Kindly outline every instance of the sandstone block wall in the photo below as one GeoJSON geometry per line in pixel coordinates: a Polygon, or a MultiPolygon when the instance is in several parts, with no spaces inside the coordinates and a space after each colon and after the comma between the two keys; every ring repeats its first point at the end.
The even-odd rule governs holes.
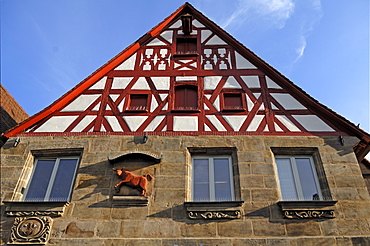
{"type": "MultiPolygon", "coordinates": [[[[26,186],[32,169],[34,158],[32,153],[36,151],[47,151],[53,149],[81,149],[81,158],[70,204],[65,209],[62,216],[53,216],[49,245],[204,245],[370,245],[370,198],[352,147],[358,139],[351,137],[345,137],[343,147],[336,137],[313,137],[238,136],[150,136],[146,144],[135,144],[133,136],[70,136],[68,137],[22,137],[19,146],[1,150],[1,201],[22,200],[22,187],[26,186]],[[316,149],[319,156],[327,185],[333,200],[339,201],[334,205],[335,218],[301,219],[285,219],[277,202],[281,201],[273,149],[285,148],[316,149]],[[190,201],[191,154],[188,150],[192,147],[216,148],[221,147],[237,148],[232,159],[237,159],[237,168],[234,172],[236,198],[244,202],[241,208],[242,213],[239,219],[203,220],[193,220],[188,218],[184,202],[190,201]],[[135,172],[139,174],[150,173],[155,179],[148,183],[148,206],[127,206],[113,199],[115,192],[113,187],[119,180],[111,167],[124,167],[129,165],[137,166],[135,172]],[[139,153],[150,153],[161,158],[161,162],[140,167],[140,160],[134,165],[125,160],[111,165],[107,158],[132,152],[139,153]]],[[[4,203],[1,207],[2,218],[1,225],[3,244],[8,241],[14,217],[6,216],[4,203]]]]}

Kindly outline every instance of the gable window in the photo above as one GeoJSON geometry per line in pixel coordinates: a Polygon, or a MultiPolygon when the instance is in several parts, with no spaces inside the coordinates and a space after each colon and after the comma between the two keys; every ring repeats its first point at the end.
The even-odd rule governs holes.
{"type": "Polygon", "coordinates": [[[127,110],[132,111],[147,111],[148,107],[148,94],[131,94],[130,97],[129,106],[128,104],[127,110]]]}
{"type": "Polygon", "coordinates": [[[222,95],[221,100],[222,110],[228,111],[232,111],[236,110],[238,111],[242,110],[246,110],[246,106],[245,97],[243,97],[243,93],[239,92],[223,92],[222,95]]]}
{"type": "Polygon", "coordinates": [[[197,54],[197,39],[195,38],[177,38],[176,43],[176,55],[178,55],[197,54]]]}
{"type": "Polygon", "coordinates": [[[282,197],[283,200],[288,201],[300,201],[319,200],[323,200],[323,198],[317,176],[316,169],[314,165],[313,158],[310,156],[276,156],[276,162],[282,197]]]}
{"type": "Polygon", "coordinates": [[[187,85],[181,85],[175,87],[175,96],[174,109],[177,110],[194,110],[198,109],[198,90],[197,86],[187,85]]]}
{"type": "Polygon", "coordinates": [[[234,201],[234,186],[232,169],[231,156],[194,156],[192,159],[192,201],[234,201]]]}
{"type": "Polygon", "coordinates": [[[79,157],[62,157],[58,158],[40,158],[35,160],[35,165],[31,177],[30,181],[27,187],[25,192],[24,201],[43,201],[68,202],[70,198],[71,193],[74,182],[79,159],[79,157]]]}

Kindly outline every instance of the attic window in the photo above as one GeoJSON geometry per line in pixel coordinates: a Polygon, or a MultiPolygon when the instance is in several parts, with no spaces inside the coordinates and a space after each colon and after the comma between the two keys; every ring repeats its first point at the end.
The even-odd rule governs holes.
{"type": "Polygon", "coordinates": [[[148,107],[148,94],[131,94],[130,96],[130,100],[129,105],[127,108],[128,111],[147,111],[148,107]]]}
{"type": "Polygon", "coordinates": [[[198,90],[197,86],[189,85],[179,85],[181,86],[176,86],[175,91],[175,95],[174,110],[197,110],[198,108],[198,90]]]}
{"type": "Polygon", "coordinates": [[[193,55],[198,53],[197,50],[197,39],[195,38],[185,38],[181,37],[183,38],[177,38],[176,47],[176,55],[193,55]]]}
{"type": "Polygon", "coordinates": [[[246,110],[246,105],[245,98],[241,92],[226,92],[222,93],[221,101],[222,109],[224,111],[242,111],[246,110]]]}

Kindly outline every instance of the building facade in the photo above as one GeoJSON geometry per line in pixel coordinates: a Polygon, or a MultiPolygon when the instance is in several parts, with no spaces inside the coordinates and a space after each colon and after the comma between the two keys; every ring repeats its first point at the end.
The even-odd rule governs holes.
{"type": "Polygon", "coordinates": [[[2,138],[8,140],[2,149],[2,240],[9,245],[23,244],[74,245],[317,245],[368,245],[370,241],[370,199],[359,164],[370,150],[370,135],[319,103],[190,5],[186,3],[163,21],[47,108],[4,134],[2,138]],[[14,144],[15,137],[20,139],[19,144],[14,144]]]}
{"type": "Polygon", "coordinates": [[[29,117],[28,115],[23,109],[17,102],[3,86],[4,85],[0,84],[0,93],[1,97],[0,106],[0,133],[3,133],[29,117]]]}

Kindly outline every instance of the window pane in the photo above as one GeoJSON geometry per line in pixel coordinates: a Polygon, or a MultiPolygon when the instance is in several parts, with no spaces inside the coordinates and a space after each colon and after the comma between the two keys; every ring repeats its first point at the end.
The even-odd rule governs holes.
{"type": "Polygon", "coordinates": [[[293,173],[291,165],[290,160],[289,158],[278,158],[280,159],[276,159],[277,169],[278,169],[278,173],[280,184],[281,191],[283,200],[298,200],[298,197],[296,187],[294,180],[293,173]]]}
{"type": "Polygon", "coordinates": [[[193,162],[194,163],[193,168],[193,173],[194,173],[193,177],[194,181],[193,188],[193,200],[196,201],[209,201],[210,199],[209,182],[209,164],[208,159],[194,159],[193,162]]]}
{"type": "Polygon", "coordinates": [[[44,201],[45,196],[49,183],[50,179],[54,166],[55,161],[53,160],[38,160],[33,174],[32,179],[27,192],[25,199],[25,201],[44,201]]]}
{"type": "Polygon", "coordinates": [[[55,178],[49,200],[52,201],[67,201],[69,197],[69,195],[74,178],[74,174],[77,163],[77,159],[61,159],[59,165],[55,178]]]}
{"type": "Polygon", "coordinates": [[[319,197],[318,190],[316,186],[316,182],[314,176],[311,163],[309,158],[296,158],[296,164],[300,181],[300,183],[303,195],[303,199],[306,200],[317,200],[321,199],[319,197]]]}
{"type": "Polygon", "coordinates": [[[227,158],[215,158],[214,161],[214,173],[215,191],[215,195],[216,201],[231,201],[232,199],[231,189],[230,174],[229,159],[227,158]]]}

